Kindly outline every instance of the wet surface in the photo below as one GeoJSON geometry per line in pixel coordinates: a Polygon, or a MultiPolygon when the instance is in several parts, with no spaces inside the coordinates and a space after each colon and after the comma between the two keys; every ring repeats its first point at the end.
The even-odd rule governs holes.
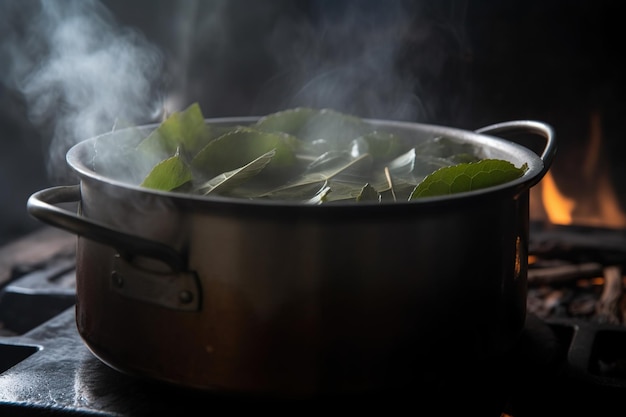
{"type": "Polygon", "coordinates": [[[21,336],[0,339],[0,355],[5,363],[0,363],[6,369],[0,376],[0,415],[4,415],[3,411],[10,411],[12,415],[88,415],[125,416],[173,414],[200,407],[224,406],[228,403],[231,407],[248,406],[249,402],[171,386],[156,382],[141,380],[111,369],[92,354],[83,342],[76,330],[74,308],[70,307],[44,324],[21,336]]]}
{"type": "MultiPolygon", "coordinates": [[[[83,342],[76,330],[74,308],[71,307],[43,324],[20,336],[0,337],[0,414],[29,416],[48,415],[84,415],[129,416],[179,413],[187,410],[232,409],[258,409],[276,410],[282,407],[289,409],[325,407],[330,403],[321,400],[303,401],[271,400],[193,390],[123,374],[109,367],[94,356],[83,342]]],[[[609,327],[601,328],[577,325],[568,322],[543,328],[547,333],[542,336],[533,329],[533,337],[546,339],[539,342],[531,338],[526,340],[530,345],[520,346],[524,353],[519,358],[520,368],[512,368],[510,378],[504,378],[502,382],[513,393],[504,408],[513,417],[548,415],[538,411],[561,411],[573,405],[572,395],[588,396],[600,417],[605,408],[612,410],[617,405],[611,400],[621,398],[626,389],[622,366],[623,356],[620,347],[626,346],[626,333],[609,327]],[[596,336],[596,342],[572,348],[571,341],[575,338],[585,338],[596,336]],[[569,394],[559,399],[556,391],[567,389],[569,394]],[[528,378],[536,377],[537,381],[527,386],[528,378]],[[589,368],[575,364],[593,364],[589,368]],[[613,346],[609,351],[602,346],[613,346]]],[[[339,402],[333,401],[333,406],[345,406],[353,409],[377,406],[390,410],[396,407],[406,407],[407,403],[422,404],[422,394],[418,391],[408,391],[386,403],[386,397],[374,398],[358,397],[339,402]]],[[[467,397],[476,395],[470,386],[467,397]]],[[[493,413],[489,415],[499,416],[494,404],[493,413]]]]}

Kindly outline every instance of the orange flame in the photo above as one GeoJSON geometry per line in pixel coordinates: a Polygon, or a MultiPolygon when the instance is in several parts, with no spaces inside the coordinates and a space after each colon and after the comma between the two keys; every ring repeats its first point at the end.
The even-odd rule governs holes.
{"type": "Polygon", "coordinates": [[[573,224],[573,218],[572,213],[576,206],[576,201],[561,194],[551,173],[548,171],[542,181],[541,193],[541,197],[548,220],[554,224],[573,224]]]}
{"type": "Polygon", "coordinates": [[[589,142],[585,153],[586,157],[580,171],[569,176],[577,181],[576,186],[577,194],[566,196],[560,190],[551,171],[548,171],[538,186],[538,190],[531,191],[531,216],[536,219],[547,220],[553,224],[569,225],[574,224],[598,227],[621,228],[626,228],[626,215],[620,206],[619,200],[612,184],[607,164],[603,162],[601,157],[602,133],[601,118],[599,112],[592,112],[590,120],[590,129],[589,142]],[[533,203],[533,199],[539,200],[540,204],[533,203]],[[576,175],[581,177],[576,180],[576,175]]]}

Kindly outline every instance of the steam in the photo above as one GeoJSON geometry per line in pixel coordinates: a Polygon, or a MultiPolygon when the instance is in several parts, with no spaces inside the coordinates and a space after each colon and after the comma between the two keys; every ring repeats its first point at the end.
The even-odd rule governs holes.
{"type": "Polygon", "coordinates": [[[121,27],[101,4],[94,0],[75,0],[27,2],[17,1],[6,2],[0,12],[12,29],[8,34],[9,39],[0,50],[2,61],[9,64],[5,76],[9,85],[23,93],[31,121],[38,126],[52,130],[48,172],[53,179],[64,174],[60,169],[65,166],[65,154],[68,148],[77,142],[111,130],[119,123],[132,124],[148,121],[155,112],[158,101],[154,99],[158,90],[162,64],[162,56],[159,50],[148,42],[138,31],[121,27]]]}
{"type": "Polygon", "coordinates": [[[353,1],[324,1],[296,2],[285,0],[240,2],[231,0],[161,2],[147,16],[157,27],[163,49],[157,48],[137,29],[123,26],[103,4],[96,0],[43,0],[37,1],[5,0],[0,3],[0,33],[5,41],[0,46],[0,81],[23,94],[32,123],[50,130],[49,175],[61,182],[60,169],[66,168],[65,155],[69,147],[80,141],[113,130],[116,126],[156,122],[162,110],[177,111],[195,102],[200,103],[205,116],[260,115],[296,106],[327,107],[363,117],[384,118],[424,121],[433,105],[426,106],[416,91],[423,91],[423,84],[410,69],[398,66],[399,60],[412,53],[433,80],[446,61],[445,45],[435,54],[418,56],[422,46],[433,49],[428,27],[415,27],[415,14],[423,12],[419,7],[409,12],[405,8],[407,2],[353,1]],[[407,47],[407,40],[417,35],[421,40],[407,47]]]}
{"type": "Polygon", "coordinates": [[[286,95],[282,107],[308,106],[319,107],[329,107],[363,117],[383,117],[396,119],[415,120],[421,118],[424,110],[419,99],[415,94],[416,79],[408,74],[404,76],[398,72],[398,59],[411,28],[411,16],[399,2],[365,2],[321,3],[330,9],[325,13],[320,10],[313,10],[320,17],[312,22],[305,19],[283,20],[276,27],[269,41],[271,51],[281,51],[275,56],[281,71],[266,87],[264,96],[271,97],[271,91],[280,81],[290,88],[290,93],[286,95]]]}
{"type": "Polygon", "coordinates": [[[403,74],[398,65],[411,33],[414,15],[408,12],[403,1],[334,1],[316,0],[301,2],[289,0],[259,0],[252,2],[214,0],[186,3],[172,14],[174,20],[184,20],[186,38],[177,33],[176,56],[170,61],[179,68],[175,72],[178,84],[187,90],[188,101],[201,101],[208,114],[230,112],[233,106],[239,113],[230,115],[262,115],[273,111],[299,106],[328,107],[360,116],[414,120],[424,117],[425,109],[414,91],[418,81],[407,71],[403,74]]]}

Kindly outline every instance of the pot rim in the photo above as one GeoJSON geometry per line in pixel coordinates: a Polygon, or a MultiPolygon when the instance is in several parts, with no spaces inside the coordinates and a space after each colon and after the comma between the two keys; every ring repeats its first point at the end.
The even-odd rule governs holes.
{"type": "MultiPolygon", "coordinates": [[[[521,177],[505,183],[476,190],[440,196],[422,197],[412,200],[373,202],[338,201],[328,204],[313,205],[291,200],[278,200],[248,199],[218,195],[204,196],[181,192],[166,191],[147,188],[139,185],[112,178],[97,172],[85,163],[86,157],[97,142],[130,129],[140,129],[149,132],[158,127],[159,123],[146,124],[105,133],[82,141],[72,146],[66,153],[66,161],[80,178],[97,181],[128,190],[184,202],[192,202],[196,204],[224,204],[229,206],[290,207],[314,207],[314,210],[339,210],[358,207],[420,206],[427,206],[445,204],[502,193],[517,195],[526,191],[540,180],[548,170],[554,151],[552,127],[544,123],[533,121],[521,121],[503,122],[523,129],[526,124],[539,125],[541,129],[546,131],[547,146],[544,155],[540,156],[531,150],[519,144],[484,132],[489,128],[482,128],[481,132],[440,125],[406,121],[363,118],[365,122],[387,128],[405,131],[413,130],[438,136],[446,136],[479,145],[485,149],[509,156],[508,160],[518,167],[523,163],[528,163],[528,169],[521,177]]],[[[232,125],[256,122],[260,116],[205,118],[206,124],[232,125]]]]}

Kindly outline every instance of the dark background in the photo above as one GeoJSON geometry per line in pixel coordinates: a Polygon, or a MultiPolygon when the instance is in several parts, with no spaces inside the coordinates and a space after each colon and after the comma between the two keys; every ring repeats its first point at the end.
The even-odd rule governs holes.
{"type": "MultiPolygon", "coordinates": [[[[298,105],[327,106],[366,117],[404,119],[472,129],[505,120],[534,119],[551,123],[557,134],[560,149],[552,169],[556,178],[575,178],[582,162],[584,145],[589,138],[589,116],[594,111],[602,114],[604,143],[602,149],[624,202],[626,192],[623,157],[626,145],[622,125],[624,110],[623,23],[617,1],[518,0],[414,1],[340,1],[234,0],[220,2],[151,0],[109,0],[101,2],[121,26],[135,28],[163,52],[163,94],[177,95],[179,106],[199,102],[206,117],[260,115],[298,105]],[[371,69],[370,62],[363,59],[371,48],[383,57],[392,57],[388,64],[401,81],[393,82],[384,74],[371,69]],[[338,101],[321,93],[330,86],[348,85],[349,93],[338,101]],[[401,16],[403,30],[393,24],[401,16]],[[393,40],[390,44],[377,44],[378,39],[393,40]],[[334,76],[333,83],[320,82],[334,76]]],[[[30,193],[61,182],[46,171],[47,152],[53,130],[50,123],[35,123],[29,119],[29,102],[15,85],[3,78],[11,64],[6,56],[0,64],[0,244],[42,226],[27,214],[25,204],[30,193]]],[[[33,5],[38,2],[5,0],[14,13],[19,4],[33,5]]],[[[574,192],[576,181],[570,181],[563,191],[574,192]]],[[[12,19],[12,31],[21,25],[20,19],[12,19]]],[[[17,14],[27,20],[27,14],[17,14]]]]}

